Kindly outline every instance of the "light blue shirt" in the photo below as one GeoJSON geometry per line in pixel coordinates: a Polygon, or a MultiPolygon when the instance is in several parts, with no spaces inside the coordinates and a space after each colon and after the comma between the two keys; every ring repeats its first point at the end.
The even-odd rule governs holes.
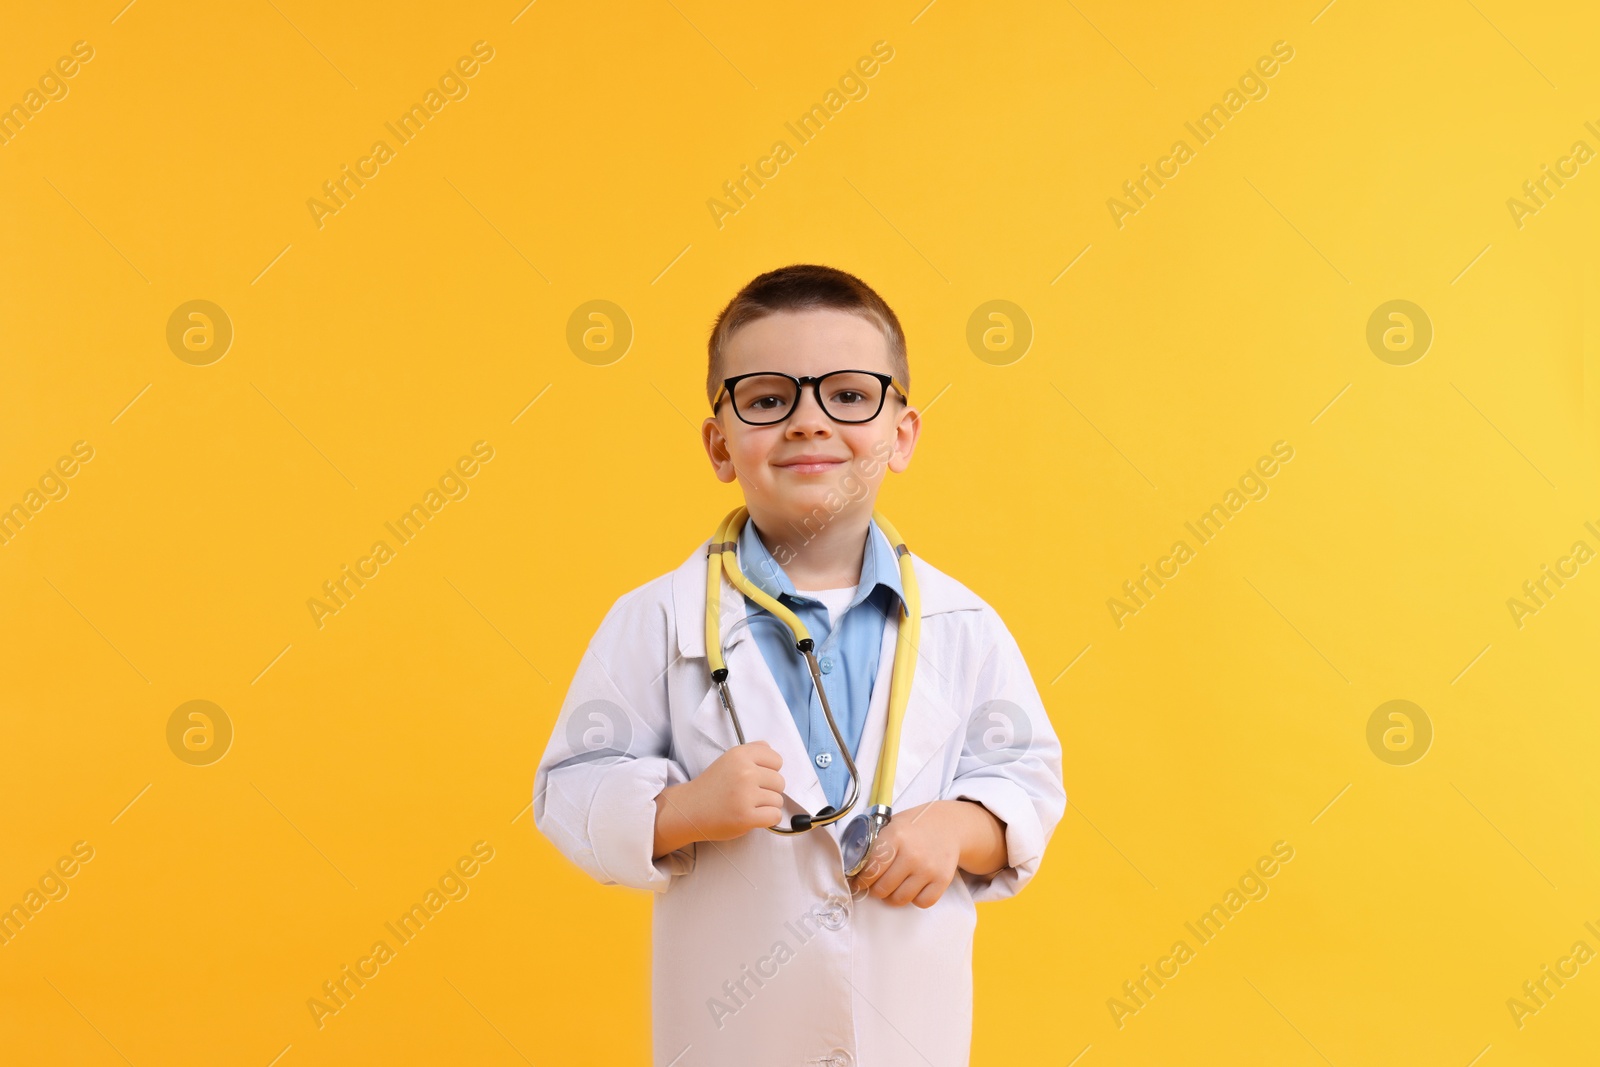
{"type": "MultiPolygon", "coordinates": [[[[753,521],[746,521],[739,540],[738,557],[746,578],[797,614],[813,638],[823,686],[836,722],[853,755],[857,753],[876,678],[884,632],[890,614],[901,612],[902,587],[897,557],[875,522],[870,522],[859,582],[852,600],[832,627],[827,607],[816,598],[798,595],[792,582],[758,536],[753,521]]],[[[751,631],[794,719],[829,803],[837,808],[842,805],[849,787],[849,773],[830,731],[804,658],[795,648],[793,636],[784,622],[747,597],[751,631]]],[[[872,769],[857,767],[865,790],[872,769]]]]}

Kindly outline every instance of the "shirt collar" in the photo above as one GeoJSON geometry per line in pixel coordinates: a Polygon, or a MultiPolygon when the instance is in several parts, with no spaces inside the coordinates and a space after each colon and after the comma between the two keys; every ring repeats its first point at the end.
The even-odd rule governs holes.
{"type": "MultiPolygon", "coordinates": [[[[738,556],[741,569],[751,582],[776,600],[780,594],[787,594],[790,598],[813,599],[800,597],[789,577],[764,544],[756,531],[754,521],[747,519],[739,537],[738,556]]],[[[867,540],[859,582],[849,609],[866,599],[879,586],[887,588],[903,601],[903,590],[897,558],[887,539],[874,521],[869,520],[867,540]]]]}

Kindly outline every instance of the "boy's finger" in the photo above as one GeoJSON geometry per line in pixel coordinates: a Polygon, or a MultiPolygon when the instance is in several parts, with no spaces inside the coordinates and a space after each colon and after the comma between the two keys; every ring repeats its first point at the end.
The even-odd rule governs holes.
{"type": "Polygon", "coordinates": [[[866,866],[850,879],[859,895],[869,892],[872,886],[881,875],[885,869],[884,865],[876,864],[869,860],[866,866]]]}
{"type": "Polygon", "coordinates": [[[893,860],[896,851],[885,833],[874,841],[865,866],[858,876],[868,884],[880,877],[893,860]]]}
{"type": "Polygon", "coordinates": [[[875,840],[869,862],[869,866],[881,872],[888,869],[900,855],[895,834],[887,834],[875,840]]]}
{"type": "Polygon", "coordinates": [[[881,899],[886,899],[897,890],[911,873],[910,865],[902,860],[898,859],[887,865],[885,870],[875,880],[870,890],[870,894],[881,899]]]}
{"type": "Polygon", "coordinates": [[[893,906],[904,906],[910,903],[929,883],[924,877],[916,874],[911,874],[906,877],[891,895],[886,898],[886,902],[893,906]]]}
{"type": "Polygon", "coordinates": [[[773,769],[780,769],[782,765],[782,757],[764,741],[749,742],[745,747],[749,749],[751,757],[756,765],[773,769]]]}
{"type": "Polygon", "coordinates": [[[869,890],[890,867],[897,852],[890,843],[880,838],[876,842],[865,866],[855,877],[857,886],[863,890],[869,890]]]}

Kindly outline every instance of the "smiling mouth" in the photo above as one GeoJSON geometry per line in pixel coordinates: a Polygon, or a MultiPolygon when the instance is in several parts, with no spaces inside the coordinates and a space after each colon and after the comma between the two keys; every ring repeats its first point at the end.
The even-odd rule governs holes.
{"type": "Polygon", "coordinates": [[[783,464],[779,465],[780,469],[801,474],[815,474],[830,471],[842,465],[844,461],[840,460],[827,460],[825,461],[813,461],[783,464]]]}

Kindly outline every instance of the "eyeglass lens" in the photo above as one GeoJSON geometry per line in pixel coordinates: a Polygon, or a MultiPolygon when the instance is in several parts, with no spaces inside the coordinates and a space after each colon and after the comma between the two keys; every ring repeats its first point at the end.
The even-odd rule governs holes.
{"type": "MultiPolygon", "coordinates": [[[[819,383],[823,411],[832,419],[842,422],[867,422],[876,415],[882,404],[884,387],[880,380],[866,373],[844,371],[825,375],[819,383]]],[[[799,391],[794,380],[777,374],[760,374],[735,382],[732,399],[738,415],[748,423],[769,424],[784,421],[796,406],[799,391]]]]}

